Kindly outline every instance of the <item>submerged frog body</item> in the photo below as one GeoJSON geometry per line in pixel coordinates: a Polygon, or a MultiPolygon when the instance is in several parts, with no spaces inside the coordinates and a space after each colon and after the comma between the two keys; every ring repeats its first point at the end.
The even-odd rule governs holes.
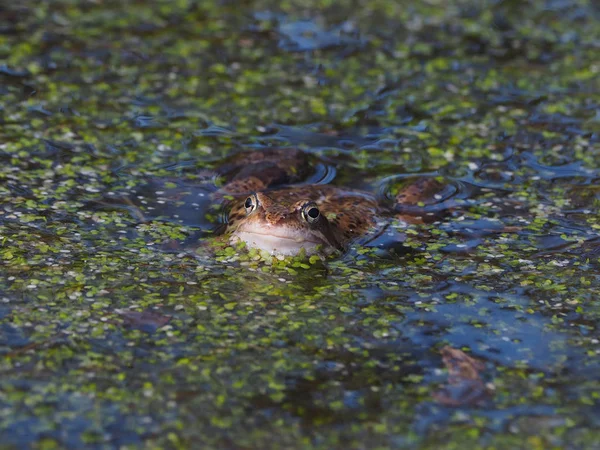
{"type": "MultiPolygon", "coordinates": [[[[292,177],[298,172],[297,166],[290,168],[280,165],[276,153],[263,155],[258,165],[250,163],[235,175],[230,183],[225,186],[225,190],[237,195],[230,208],[226,231],[232,245],[243,241],[248,248],[255,248],[276,255],[294,256],[303,251],[308,255],[318,253],[328,254],[337,250],[344,251],[351,242],[368,235],[381,227],[390,211],[382,207],[374,196],[369,193],[322,184],[273,187],[272,179],[286,179],[285,170],[292,170],[292,177]]],[[[415,205],[431,195],[442,186],[432,179],[420,179],[415,183],[408,185],[396,197],[396,203],[415,205]]],[[[288,151],[282,160],[287,163],[291,160],[303,160],[302,152],[288,151]]],[[[420,217],[404,215],[398,217],[407,222],[418,222],[420,217]]]]}

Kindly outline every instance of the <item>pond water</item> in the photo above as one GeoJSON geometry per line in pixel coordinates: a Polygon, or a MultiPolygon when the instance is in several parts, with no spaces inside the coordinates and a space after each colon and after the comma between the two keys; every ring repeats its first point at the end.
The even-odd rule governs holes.
{"type": "Polygon", "coordinates": [[[600,448],[600,301],[600,9],[593,1],[388,1],[165,1],[25,0],[0,5],[0,439],[2,448],[290,448],[600,448]],[[314,161],[307,181],[361,188],[383,197],[404,179],[424,174],[448,181],[453,205],[427,206],[446,213],[433,223],[405,227],[391,220],[391,234],[332,258],[278,260],[223,245],[215,235],[222,213],[214,201],[219,167],[236,152],[272,148],[302,148],[314,161]]]}

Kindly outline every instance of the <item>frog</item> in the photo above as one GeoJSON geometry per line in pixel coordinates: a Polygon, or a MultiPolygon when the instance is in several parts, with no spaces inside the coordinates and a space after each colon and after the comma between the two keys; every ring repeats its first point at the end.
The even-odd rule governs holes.
{"type": "Polygon", "coordinates": [[[433,177],[419,177],[404,185],[396,194],[392,205],[383,204],[375,195],[369,192],[333,185],[301,181],[309,171],[310,163],[308,154],[298,149],[272,149],[266,151],[245,153],[224,167],[222,175],[230,180],[221,187],[221,193],[229,195],[230,199],[226,206],[227,211],[223,236],[234,246],[243,243],[247,249],[254,249],[276,256],[288,256],[343,253],[354,243],[375,234],[393,219],[409,224],[423,223],[427,218],[426,210],[418,206],[429,202],[443,190],[443,184],[433,177]],[[407,211],[401,212],[402,208],[407,206],[407,211]]]}

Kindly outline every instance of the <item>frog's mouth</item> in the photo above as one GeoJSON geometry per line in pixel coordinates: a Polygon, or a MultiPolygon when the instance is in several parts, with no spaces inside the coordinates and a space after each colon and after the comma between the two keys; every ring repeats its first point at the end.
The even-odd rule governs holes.
{"type": "Polygon", "coordinates": [[[300,253],[303,248],[307,255],[318,253],[320,249],[330,247],[326,241],[313,234],[303,233],[293,229],[285,228],[279,228],[272,231],[260,229],[251,229],[245,230],[239,229],[233,232],[230,238],[230,243],[245,242],[247,247],[266,251],[273,255],[294,256],[300,253]]]}

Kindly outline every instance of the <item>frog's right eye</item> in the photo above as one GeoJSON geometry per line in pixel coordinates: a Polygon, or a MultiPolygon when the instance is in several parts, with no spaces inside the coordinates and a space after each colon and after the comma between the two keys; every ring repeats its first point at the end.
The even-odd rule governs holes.
{"type": "Polygon", "coordinates": [[[258,199],[255,193],[247,197],[244,203],[244,206],[246,210],[246,213],[249,214],[255,210],[257,208],[258,204],[258,199]]]}

